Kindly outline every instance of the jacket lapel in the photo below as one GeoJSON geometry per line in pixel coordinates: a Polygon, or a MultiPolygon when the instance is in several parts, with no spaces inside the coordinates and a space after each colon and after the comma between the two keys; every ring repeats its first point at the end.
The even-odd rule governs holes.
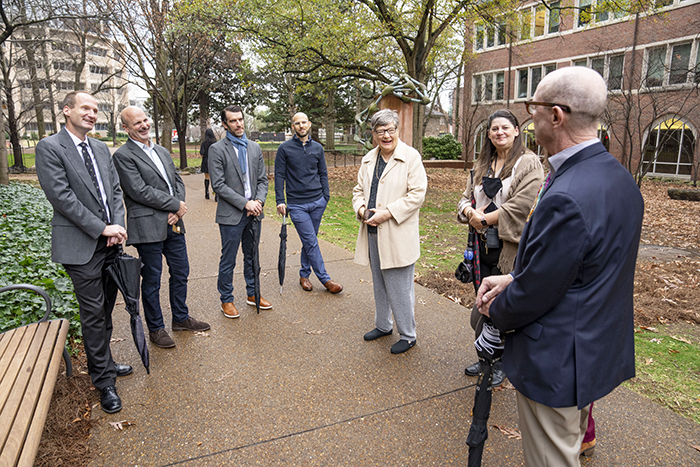
{"type": "Polygon", "coordinates": [[[67,155],[67,159],[90,193],[94,196],[96,200],[100,200],[101,198],[87,170],[81,154],[79,152],[67,130],[64,127],[59,134],[59,140],[61,145],[64,149],[64,153],[67,155]]]}
{"type": "MultiPolygon", "coordinates": [[[[232,162],[238,176],[242,184],[244,184],[244,181],[239,161],[235,150],[232,142],[227,139],[226,142],[225,148],[228,157],[232,162]]],[[[249,165],[250,168],[250,164],[249,165]]]]}
{"type": "MultiPolygon", "coordinates": [[[[155,164],[152,160],[146,153],[143,149],[130,139],[129,139],[126,144],[133,155],[144,162],[146,164],[161,178],[163,178],[162,175],[155,164]]],[[[156,150],[156,154],[160,157],[160,156],[156,150]]]]}

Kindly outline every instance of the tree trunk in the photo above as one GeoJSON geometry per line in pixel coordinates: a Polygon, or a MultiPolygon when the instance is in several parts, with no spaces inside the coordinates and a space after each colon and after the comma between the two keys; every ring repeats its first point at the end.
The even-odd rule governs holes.
{"type": "Polygon", "coordinates": [[[29,28],[26,28],[24,32],[25,43],[23,46],[26,56],[33,98],[35,114],[37,125],[38,140],[42,139],[45,135],[44,119],[43,112],[43,105],[39,83],[35,53],[36,43],[33,39],[29,28]]]}
{"type": "Polygon", "coordinates": [[[48,94],[48,101],[50,109],[51,119],[51,124],[50,133],[57,133],[59,129],[55,107],[55,100],[53,87],[51,77],[50,63],[47,56],[45,44],[45,41],[42,41],[41,48],[42,57],[44,65],[44,71],[48,94]]]}
{"type": "Polygon", "coordinates": [[[414,103],[413,108],[413,130],[412,145],[418,152],[422,154],[423,150],[423,139],[424,131],[423,124],[425,119],[425,115],[424,106],[419,103],[414,103]]]}
{"type": "Polygon", "coordinates": [[[206,130],[209,128],[209,94],[207,90],[203,89],[198,93],[199,109],[199,115],[200,137],[200,141],[204,140],[206,130]]]}
{"type": "Polygon", "coordinates": [[[172,121],[167,116],[163,116],[163,127],[161,131],[161,145],[167,149],[172,154],[172,133],[173,125],[172,121]]]}
{"type": "Polygon", "coordinates": [[[671,189],[667,189],[668,195],[671,199],[679,200],[700,201],[700,191],[696,189],[691,190],[689,189],[671,189]]]}
{"type": "MultiPolygon", "coordinates": [[[[9,184],[8,165],[8,157],[6,145],[6,141],[4,127],[5,127],[4,116],[4,112],[0,111],[0,184],[5,185],[9,184]]],[[[4,61],[4,53],[0,56],[4,61]]]]}
{"type": "Polygon", "coordinates": [[[335,88],[332,84],[327,87],[327,103],[325,111],[325,119],[324,123],[326,130],[326,150],[330,150],[335,149],[334,141],[335,125],[335,108],[334,104],[335,92],[335,88]]]}

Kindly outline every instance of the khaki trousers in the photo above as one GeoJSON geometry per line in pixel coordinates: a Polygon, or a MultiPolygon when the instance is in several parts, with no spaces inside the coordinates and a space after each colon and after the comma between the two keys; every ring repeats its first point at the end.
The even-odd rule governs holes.
{"type": "Polygon", "coordinates": [[[579,455],[581,444],[587,428],[587,422],[590,405],[579,411],[576,407],[552,408],[531,400],[516,391],[519,416],[519,424],[522,436],[525,465],[529,467],[580,467],[579,455]]]}

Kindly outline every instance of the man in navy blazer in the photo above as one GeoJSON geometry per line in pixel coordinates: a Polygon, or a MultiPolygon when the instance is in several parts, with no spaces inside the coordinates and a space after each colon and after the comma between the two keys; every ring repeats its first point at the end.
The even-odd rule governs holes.
{"type": "Polygon", "coordinates": [[[84,347],[88,363],[88,371],[94,385],[101,393],[101,408],[109,414],[121,410],[122,404],[115,387],[116,377],[128,375],[133,370],[130,366],[117,364],[113,361],[110,346],[112,330],[112,311],[117,297],[117,286],[105,272],[118,253],[117,245],[127,240],[127,232],[124,227],[124,209],[118,175],[112,163],[110,152],[106,145],[98,140],[85,137],[97,122],[98,104],[90,94],[83,92],[70,92],[64,98],[62,110],[66,120],[65,128],[58,133],[40,141],[36,148],[36,168],[39,182],[54,210],[52,222],[52,260],[63,265],[72,280],[79,308],[84,347]]]}
{"type": "Polygon", "coordinates": [[[477,306],[506,336],[503,359],[505,374],[516,388],[525,462],[530,467],[579,466],[579,451],[586,428],[590,404],[606,395],[625,380],[635,376],[633,325],[633,281],[644,207],[642,196],[631,175],[604,147],[597,138],[597,124],[606,106],[607,88],[599,73],[584,67],[565,67],[549,74],[539,83],[532,101],[525,102],[533,119],[537,141],[547,150],[550,175],[545,181],[522,235],[512,275],[494,276],[485,279],[477,294],[477,306]]]}
{"type": "Polygon", "coordinates": [[[143,265],[141,272],[142,280],[141,287],[144,312],[151,342],[161,348],[173,348],[176,344],[165,328],[159,296],[162,270],[162,258],[166,259],[170,271],[169,292],[173,331],[205,331],[211,328],[209,324],[192,318],[186,303],[189,266],[185,236],[185,228],[182,218],[187,210],[185,199],[185,185],[176,170],[169,152],[161,146],[154,144],[150,139],[151,126],[145,113],[137,107],[128,106],[121,113],[122,126],[129,136],[127,142],[114,153],[113,161],[118,172],[127,210],[127,245],[135,245],[143,265]]]}

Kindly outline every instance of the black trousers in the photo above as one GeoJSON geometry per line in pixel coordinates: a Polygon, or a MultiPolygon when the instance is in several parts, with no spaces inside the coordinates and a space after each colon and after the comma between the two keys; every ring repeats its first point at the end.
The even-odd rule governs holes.
{"type": "Polygon", "coordinates": [[[107,237],[101,236],[98,241],[95,251],[89,262],[83,265],[63,265],[72,280],[79,307],[83,341],[88,363],[88,370],[93,384],[99,391],[116,383],[116,372],[110,349],[110,341],[112,333],[112,312],[115,304],[118,288],[106,271],[107,267],[112,264],[118,253],[118,246],[107,247],[107,237]]]}

